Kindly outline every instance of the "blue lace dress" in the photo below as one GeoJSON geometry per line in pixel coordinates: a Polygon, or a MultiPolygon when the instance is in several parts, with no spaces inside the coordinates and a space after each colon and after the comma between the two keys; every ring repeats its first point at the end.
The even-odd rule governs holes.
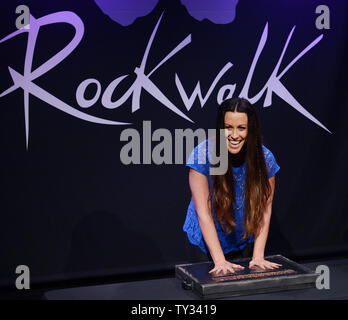
{"type": "MultiPolygon", "coordinates": [[[[225,255],[229,252],[242,250],[247,244],[254,241],[254,235],[242,240],[242,237],[244,233],[243,221],[245,186],[246,162],[245,162],[239,167],[232,167],[235,184],[235,199],[236,209],[234,213],[234,219],[236,226],[231,233],[227,234],[216,220],[216,215],[212,207],[212,213],[221,247],[225,255]]],[[[209,189],[212,190],[212,181],[211,176],[209,173],[209,159],[211,159],[210,144],[213,143],[209,140],[205,140],[193,149],[185,165],[205,175],[208,179],[209,189]]],[[[192,197],[188,208],[183,230],[187,233],[188,240],[194,245],[198,246],[202,251],[207,253],[208,249],[204,241],[201,230],[199,225],[197,213],[194,205],[192,197]]],[[[262,144],[269,178],[273,176],[280,169],[272,153],[262,144]]]]}

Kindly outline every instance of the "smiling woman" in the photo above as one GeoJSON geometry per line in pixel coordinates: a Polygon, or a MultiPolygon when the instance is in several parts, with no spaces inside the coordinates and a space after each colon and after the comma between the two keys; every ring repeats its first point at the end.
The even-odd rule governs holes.
{"type": "Polygon", "coordinates": [[[228,259],[242,257],[252,257],[249,267],[256,266],[267,269],[276,268],[280,265],[264,260],[264,253],[270,221],[275,183],[275,175],[279,168],[272,153],[261,143],[261,134],[256,112],[251,104],[245,98],[234,98],[224,101],[219,107],[216,122],[216,128],[217,132],[223,129],[225,133],[224,137],[217,134],[215,141],[205,140],[193,150],[186,165],[191,168],[189,174],[189,180],[192,196],[183,230],[187,233],[190,243],[198,247],[204,252],[208,254],[208,258],[214,261],[215,267],[209,272],[232,272],[243,267],[226,261],[228,259]],[[209,169],[213,165],[208,162],[211,157],[209,152],[212,148],[207,146],[211,143],[215,143],[218,154],[221,146],[226,146],[228,153],[228,168],[226,173],[221,175],[211,175],[209,169]],[[220,138],[226,139],[226,144],[220,144],[220,138]],[[201,165],[203,158],[206,164],[201,165]]]}

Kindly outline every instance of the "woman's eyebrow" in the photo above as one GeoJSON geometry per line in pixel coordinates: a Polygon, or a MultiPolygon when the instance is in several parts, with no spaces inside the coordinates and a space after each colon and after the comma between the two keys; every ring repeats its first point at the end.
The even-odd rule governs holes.
{"type": "MultiPolygon", "coordinates": [[[[225,128],[227,126],[233,126],[233,125],[225,123],[224,124],[225,128]]],[[[247,124],[239,124],[238,127],[243,126],[247,126],[247,124]]]]}

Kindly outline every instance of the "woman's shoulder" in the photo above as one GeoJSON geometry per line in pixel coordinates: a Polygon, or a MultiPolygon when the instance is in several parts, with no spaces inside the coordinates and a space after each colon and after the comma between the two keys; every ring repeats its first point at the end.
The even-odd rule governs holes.
{"type": "Polygon", "coordinates": [[[271,151],[271,150],[266,147],[266,146],[262,144],[262,147],[268,172],[269,177],[273,176],[280,168],[276,160],[274,155],[271,151]]]}
{"type": "Polygon", "coordinates": [[[274,157],[274,155],[272,151],[267,147],[263,144],[262,143],[262,147],[265,158],[274,157]]]}
{"type": "Polygon", "coordinates": [[[190,154],[186,163],[186,167],[187,166],[207,176],[209,175],[210,157],[210,143],[209,139],[207,139],[202,141],[195,147],[194,147],[190,154]]]}
{"type": "Polygon", "coordinates": [[[196,147],[194,147],[191,153],[191,155],[194,154],[196,154],[207,159],[208,160],[210,160],[213,150],[214,152],[215,140],[211,138],[201,141],[196,147]]]}
{"type": "Polygon", "coordinates": [[[265,156],[265,157],[271,155],[272,153],[269,148],[267,148],[263,143],[262,145],[262,149],[265,156]]]}

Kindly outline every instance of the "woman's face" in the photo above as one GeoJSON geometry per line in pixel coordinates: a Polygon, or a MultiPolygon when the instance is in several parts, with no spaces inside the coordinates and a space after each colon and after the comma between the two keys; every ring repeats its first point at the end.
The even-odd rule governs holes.
{"type": "Polygon", "coordinates": [[[228,150],[231,154],[235,154],[239,153],[246,141],[248,133],[248,118],[246,113],[228,111],[225,114],[224,121],[225,135],[227,139],[227,144],[228,150]]]}

